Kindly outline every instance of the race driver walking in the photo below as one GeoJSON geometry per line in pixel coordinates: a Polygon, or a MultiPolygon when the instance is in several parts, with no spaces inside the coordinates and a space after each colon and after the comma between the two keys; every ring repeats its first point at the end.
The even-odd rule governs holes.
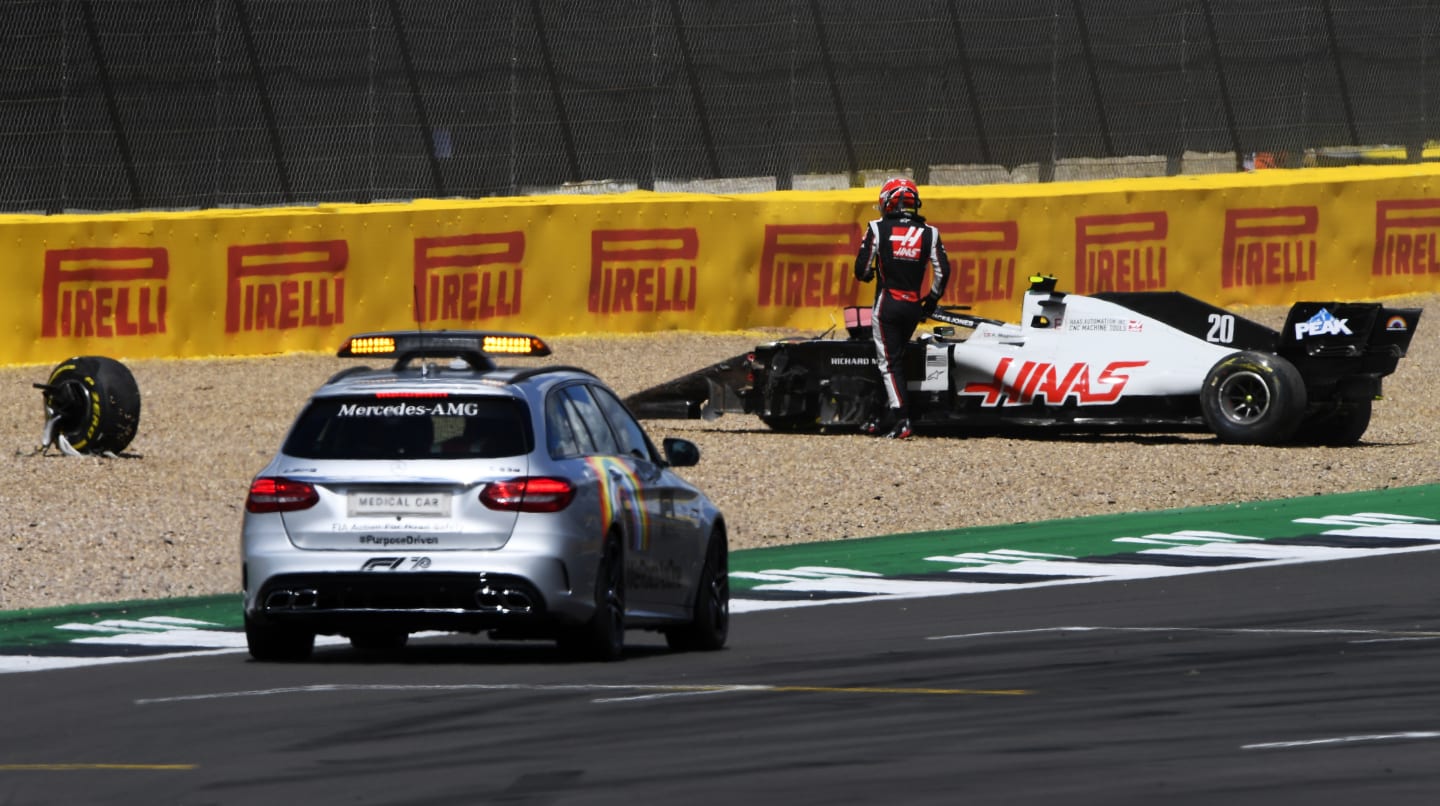
{"type": "Polygon", "coordinates": [[[888,409],[883,415],[878,413],[861,426],[862,432],[903,440],[912,436],[902,359],[904,350],[919,324],[933,312],[945,289],[949,272],[948,259],[939,232],[917,212],[921,204],[918,189],[912,180],[902,177],[889,179],[882,187],[877,205],[882,217],[868,222],[854,267],[855,276],[860,282],[878,281],[872,316],[872,331],[878,358],[878,366],[888,399],[888,409]],[[927,266],[932,268],[933,274],[928,293],[921,297],[927,266]]]}

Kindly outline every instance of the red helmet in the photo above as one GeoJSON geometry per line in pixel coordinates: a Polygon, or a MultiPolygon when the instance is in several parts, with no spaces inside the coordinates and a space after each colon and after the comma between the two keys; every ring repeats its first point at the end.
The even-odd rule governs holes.
{"type": "Polygon", "coordinates": [[[917,210],[920,206],[920,200],[917,187],[913,181],[904,177],[898,177],[887,180],[882,187],[879,197],[878,207],[881,212],[887,214],[897,213],[902,209],[917,210]]]}

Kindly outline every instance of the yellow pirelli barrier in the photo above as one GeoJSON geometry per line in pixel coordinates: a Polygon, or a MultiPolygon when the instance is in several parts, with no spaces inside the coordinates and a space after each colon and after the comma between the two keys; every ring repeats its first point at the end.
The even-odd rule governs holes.
{"type": "MultiPolygon", "coordinates": [[[[50,363],[78,353],[126,358],[254,355],[333,350],[350,332],[407,328],[485,328],[562,335],[673,330],[723,331],[762,326],[824,329],[837,321],[840,308],[871,303],[874,287],[856,282],[851,268],[863,223],[874,216],[875,188],[840,191],[788,191],[730,196],[640,192],[601,196],[561,196],[194,212],[58,216],[0,215],[0,242],[5,268],[0,364],[50,363]]],[[[1062,289],[1077,292],[1175,290],[1221,305],[1284,304],[1300,299],[1374,299],[1440,289],[1440,167],[1420,164],[1039,185],[922,188],[923,214],[941,230],[952,263],[945,301],[994,318],[1013,317],[1027,277],[1039,273],[1056,275],[1062,289]]]]}

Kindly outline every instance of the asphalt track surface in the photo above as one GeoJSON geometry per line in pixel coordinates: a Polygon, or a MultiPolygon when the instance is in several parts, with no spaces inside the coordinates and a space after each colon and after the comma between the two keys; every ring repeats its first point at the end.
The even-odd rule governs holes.
{"type": "Polygon", "coordinates": [[[1434,683],[1440,652],[1435,588],[1440,552],[1424,552],[1143,580],[742,613],[735,617],[730,648],[718,653],[672,654],[646,633],[633,633],[626,660],[614,664],[565,663],[549,645],[443,638],[417,642],[399,656],[376,660],[340,647],[322,648],[308,665],[259,664],[231,654],[6,675],[0,804],[238,804],[242,803],[767,804],[905,803],[1106,804],[1433,803],[1440,784],[1440,689],[1434,683]]]}

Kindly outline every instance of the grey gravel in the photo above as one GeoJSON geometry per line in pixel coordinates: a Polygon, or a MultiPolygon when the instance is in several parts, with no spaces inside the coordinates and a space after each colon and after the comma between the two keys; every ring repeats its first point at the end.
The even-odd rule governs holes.
{"type": "MultiPolygon", "coordinates": [[[[773,434],[754,417],[727,415],[715,421],[648,421],[653,436],[686,436],[701,445],[703,461],[683,474],[712,495],[728,516],[733,549],[1103,514],[1232,503],[1438,483],[1440,479],[1440,321],[1423,318],[1409,355],[1390,379],[1362,445],[1346,449],[1223,446],[1206,434],[1112,435],[1059,438],[925,437],[898,442],[855,435],[773,434]]],[[[51,366],[0,367],[0,552],[0,610],[239,592],[239,528],[248,482],[274,451],[295,413],[316,385],[351,361],[318,354],[236,359],[126,361],[141,388],[143,407],[139,434],[121,458],[75,457],[37,450],[44,418],[40,395],[31,385],[44,380],[51,366]]],[[[577,336],[551,339],[555,355],[531,361],[588,367],[625,395],[743,352],[755,344],[789,331],[752,331],[739,333],[670,332],[641,336],[577,336]]],[[[1273,326],[1283,321],[1283,308],[1258,308],[1239,312],[1273,326]]],[[[1422,306],[1434,318],[1439,295],[1391,300],[1392,304],[1422,306]]]]}

